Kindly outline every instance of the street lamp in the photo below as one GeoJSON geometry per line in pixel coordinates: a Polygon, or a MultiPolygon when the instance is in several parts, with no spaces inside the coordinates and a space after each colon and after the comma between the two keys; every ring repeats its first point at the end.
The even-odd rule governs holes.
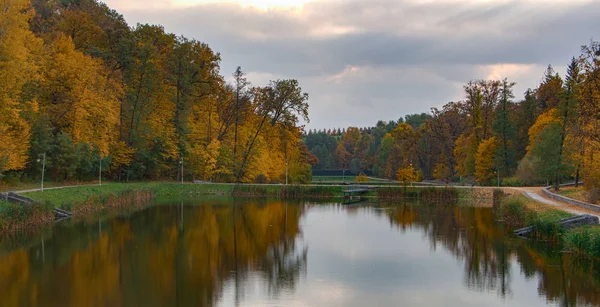
{"type": "Polygon", "coordinates": [[[102,185],[102,158],[100,155],[99,171],[99,185],[102,185]]]}
{"type": "MultiPolygon", "coordinates": [[[[413,165],[414,164],[410,163],[411,176],[411,178],[414,173],[413,165]]],[[[413,180],[411,180],[411,188],[413,185],[413,180]]],[[[410,179],[415,179],[413,178],[412,178],[410,179]]]]}
{"type": "Polygon", "coordinates": [[[181,157],[179,162],[181,166],[181,184],[185,183],[184,182],[184,172],[183,157],[181,157]]]}
{"type": "Polygon", "coordinates": [[[499,170],[497,169],[496,173],[497,171],[497,187],[500,187],[500,181],[499,170]]]}
{"type": "Polygon", "coordinates": [[[39,164],[40,160],[40,157],[42,157],[42,168],[41,185],[41,190],[43,193],[44,185],[44,180],[45,166],[46,154],[45,152],[42,154],[38,155],[37,161],[39,164]]]}

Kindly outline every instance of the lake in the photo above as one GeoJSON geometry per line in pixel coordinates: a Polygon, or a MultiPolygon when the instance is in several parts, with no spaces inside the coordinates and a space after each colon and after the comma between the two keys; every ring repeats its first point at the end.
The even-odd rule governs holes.
{"type": "Polygon", "coordinates": [[[206,198],[158,204],[128,215],[98,220],[63,222],[37,236],[0,243],[0,306],[327,306],[596,306],[600,305],[600,267],[549,247],[513,237],[495,220],[491,208],[411,203],[346,205],[332,203],[294,202],[254,199],[206,198]]]}

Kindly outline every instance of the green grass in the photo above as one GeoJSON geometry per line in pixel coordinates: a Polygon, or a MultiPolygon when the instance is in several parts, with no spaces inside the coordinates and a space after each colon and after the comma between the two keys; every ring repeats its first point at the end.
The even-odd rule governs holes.
{"type": "Polygon", "coordinates": [[[552,208],[546,205],[539,204],[529,199],[522,195],[512,195],[510,196],[501,198],[498,205],[494,209],[498,218],[513,228],[518,228],[528,226],[533,224],[541,226],[541,229],[550,229],[549,224],[556,224],[561,219],[573,216],[573,214],[560,210],[552,208]]]}
{"type": "MultiPolygon", "coordinates": [[[[557,193],[557,194],[577,200],[585,202],[588,202],[588,199],[586,197],[586,190],[582,187],[581,186],[576,188],[574,187],[562,187],[557,193]]],[[[554,192],[553,189],[552,192],[554,192]]]]}
{"type": "Polygon", "coordinates": [[[238,196],[278,197],[279,198],[304,198],[308,199],[313,198],[327,198],[337,196],[341,196],[341,188],[337,186],[312,186],[290,185],[286,186],[274,185],[264,185],[260,186],[252,185],[240,185],[234,189],[233,195],[238,196]]]}
{"type": "Polygon", "coordinates": [[[6,210],[10,207],[11,207],[12,204],[10,202],[2,200],[0,200],[0,213],[4,212],[6,210]]]}
{"type": "Polygon", "coordinates": [[[587,226],[578,229],[567,232],[563,237],[564,242],[567,249],[575,253],[588,258],[600,258],[600,226],[587,226]]]}
{"type": "Polygon", "coordinates": [[[233,185],[210,184],[206,185],[194,184],[160,183],[111,183],[100,186],[84,186],[50,190],[22,193],[22,195],[32,198],[38,202],[49,203],[56,207],[67,209],[86,201],[91,197],[95,197],[101,199],[105,199],[111,195],[117,195],[124,192],[134,190],[149,190],[154,192],[156,196],[167,197],[185,195],[231,195],[233,189],[233,185]]]}
{"type": "Polygon", "coordinates": [[[377,189],[377,196],[380,200],[384,200],[386,201],[411,198],[414,199],[419,199],[426,203],[434,203],[440,201],[449,202],[456,202],[459,198],[460,194],[458,189],[452,188],[417,187],[416,187],[388,187],[377,189]]]}
{"type": "Polygon", "coordinates": [[[345,176],[313,176],[312,179],[313,182],[332,181],[341,182],[345,180],[346,182],[350,182],[355,180],[356,177],[352,175],[349,175],[345,176]]]}
{"type": "MultiPolygon", "coordinates": [[[[23,182],[8,184],[0,182],[0,192],[15,191],[27,190],[38,189],[40,188],[40,182],[23,182]]],[[[87,185],[92,184],[98,182],[81,182],[77,181],[59,182],[54,182],[48,181],[44,183],[44,188],[48,188],[66,186],[70,186],[87,185]]],[[[108,181],[105,182],[108,183],[108,181]]]]}
{"type": "Polygon", "coordinates": [[[107,198],[111,195],[117,195],[126,191],[139,190],[150,190],[158,197],[174,197],[204,195],[226,195],[249,196],[267,197],[298,198],[312,198],[341,196],[341,187],[335,186],[303,186],[291,185],[287,186],[279,185],[241,185],[234,191],[236,185],[228,184],[186,184],[182,185],[177,183],[113,183],[100,186],[85,186],[60,189],[31,192],[22,194],[33,199],[38,202],[45,203],[67,210],[77,205],[85,202],[91,197],[97,198],[103,200],[107,198]]]}
{"type": "Polygon", "coordinates": [[[548,206],[537,204],[532,204],[532,201],[521,195],[513,195],[511,196],[502,198],[499,205],[494,208],[496,214],[512,229],[528,226],[534,226],[533,239],[545,241],[562,246],[572,252],[590,258],[600,258],[600,226],[589,226],[581,227],[569,230],[566,230],[557,222],[562,219],[573,216],[571,213],[547,207],[548,206]]]}

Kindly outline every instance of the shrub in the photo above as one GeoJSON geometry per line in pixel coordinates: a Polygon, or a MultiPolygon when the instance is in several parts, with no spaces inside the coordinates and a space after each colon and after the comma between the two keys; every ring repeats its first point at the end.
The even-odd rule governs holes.
{"type": "Polygon", "coordinates": [[[562,234],[565,232],[563,227],[555,220],[542,218],[538,216],[538,217],[533,220],[532,225],[534,228],[534,235],[537,239],[541,239],[546,240],[557,242],[562,234]]]}
{"type": "Polygon", "coordinates": [[[528,212],[526,207],[525,202],[521,197],[507,197],[501,200],[500,205],[497,209],[498,214],[502,220],[506,221],[506,224],[512,227],[521,227],[526,224],[528,212]]]}
{"type": "Polygon", "coordinates": [[[502,198],[503,200],[506,196],[506,195],[503,190],[499,189],[494,189],[493,196],[493,208],[499,208],[501,204],[502,198]]]}
{"type": "Polygon", "coordinates": [[[502,186],[515,187],[520,187],[527,186],[527,184],[516,177],[506,177],[501,180],[501,184],[502,186]]]}
{"type": "Polygon", "coordinates": [[[586,194],[586,200],[590,203],[595,204],[599,202],[600,200],[600,189],[598,188],[591,188],[586,194]]]}
{"type": "Polygon", "coordinates": [[[254,182],[258,184],[266,184],[268,181],[267,177],[263,174],[260,174],[255,177],[254,182]]]}
{"type": "Polygon", "coordinates": [[[355,182],[368,182],[369,178],[368,180],[367,174],[366,176],[364,173],[360,173],[359,175],[355,177],[355,182]]]}
{"type": "Polygon", "coordinates": [[[588,228],[587,228],[576,231],[572,231],[565,234],[563,238],[565,244],[568,249],[573,252],[580,254],[586,254],[592,251],[593,246],[592,245],[592,240],[591,233],[588,228]]]}

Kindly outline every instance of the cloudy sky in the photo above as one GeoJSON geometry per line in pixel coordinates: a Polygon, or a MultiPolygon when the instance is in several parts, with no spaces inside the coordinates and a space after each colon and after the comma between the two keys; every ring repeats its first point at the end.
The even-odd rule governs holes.
{"type": "Polygon", "coordinates": [[[562,74],[571,57],[579,54],[581,45],[600,39],[600,1],[584,0],[355,0],[104,0],[109,6],[119,11],[132,26],[138,23],[161,24],[167,31],[205,42],[222,55],[221,73],[229,77],[239,64],[254,85],[265,85],[270,79],[297,78],[304,90],[310,94],[310,129],[374,125],[378,119],[391,120],[416,112],[429,112],[430,108],[463,98],[462,85],[472,79],[500,79],[506,77],[518,83],[514,91],[518,99],[527,88],[537,86],[547,65],[551,64],[562,74]]]}

